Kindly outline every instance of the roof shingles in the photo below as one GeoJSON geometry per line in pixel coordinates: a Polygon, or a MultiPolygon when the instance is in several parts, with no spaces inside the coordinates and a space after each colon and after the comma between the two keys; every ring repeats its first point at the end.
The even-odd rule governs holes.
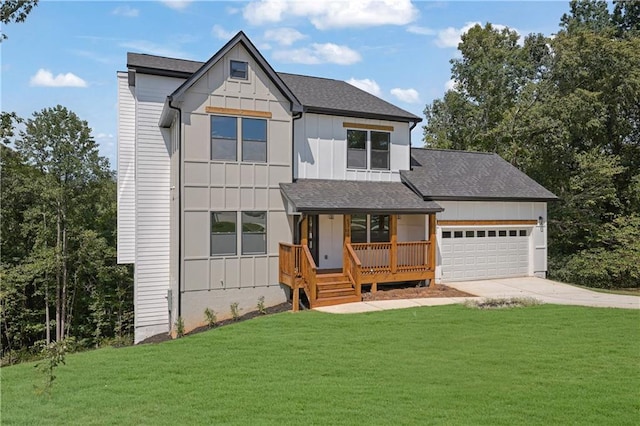
{"type": "Polygon", "coordinates": [[[496,154],[475,152],[412,148],[412,171],[401,171],[401,178],[410,186],[426,199],[435,200],[535,200],[544,201],[557,200],[556,196],[496,154]]]}
{"type": "MultiPolygon", "coordinates": [[[[334,112],[357,117],[387,119],[393,119],[402,121],[419,122],[421,118],[343,81],[317,77],[283,73],[277,73],[291,91],[307,110],[328,113],[334,112]]],[[[174,75],[182,75],[185,79],[198,70],[205,63],[194,61],[163,57],[145,54],[127,53],[127,67],[149,73],[168,73],[174,75]]]]}
{"type": "Polygon", "coordinates": [[[380,214],[403,213],[429,213],[438,212],[443,210],[436,202],[423,200],[402,182],[343,181],[339,180],[308,179],[300,179],[293,183],[281,183],[280,187],[285,196],[298,212],[311,213],[333,212],[338,213],[376,213],[380,214]]]}

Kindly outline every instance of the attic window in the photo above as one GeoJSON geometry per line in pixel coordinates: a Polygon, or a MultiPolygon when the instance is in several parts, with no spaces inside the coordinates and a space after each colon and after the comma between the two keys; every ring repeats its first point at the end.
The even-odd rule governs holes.
{"type": "Polygon", "coordinates": [[[230,63],[230,77],[234,79],[238,79],[247,80],[248,78],[248,66],[247,62],[231,60],[230,63]]]}

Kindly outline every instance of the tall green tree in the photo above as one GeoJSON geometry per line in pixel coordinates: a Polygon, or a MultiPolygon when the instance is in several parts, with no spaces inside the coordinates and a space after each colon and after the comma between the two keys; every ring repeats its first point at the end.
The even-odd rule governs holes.
{"type": "Polygon", "coordinates": [[[27,349],[40,340],[50,341],[72,336],[83,346],[98,345],[106,339],[125,337],[132,329],[132,269],[116,264],[116,188],[115,177],[106,159],[100,156],[88,124],[66,108],[58,106],[34,113],[31,119],[23,120],[11,113],[2,113],[2,137],[4,142],[11,142],[15,149],[2,146],[1,160],[2,182],[0,188],[2,216],[1,227],[2,233],[0,310],[2,326],[2,356],[27,349]],[[14,125],[23,122],[24,129],[17,133],[14,125]]]}
{"type": "MultiPolygon", "coordinates": [[[[559,31],[553,38],[531,33],[521,44],[516,33],[507,29],[498,30],[489,24],[470,29],[459,46],[461,57],[452,61],[452,77],[457,83],[456,88],[426,107],[425,145],[435,147],[496,152],[557,194],[563,201],[550,204],[550,265],[557,270],[575,257],[584,256],[603,247],[610,238],[612,222],[619,224],[640,212],[638,184],[640,180],[640,38],[637,31],[640,7],[638,2],[617,2],[612,13],[605,1],[571,1],[568,12],[561,17],[559,31]]],[[[615,276],[636,276],[632,273],[622,273],[615,276]]]]}

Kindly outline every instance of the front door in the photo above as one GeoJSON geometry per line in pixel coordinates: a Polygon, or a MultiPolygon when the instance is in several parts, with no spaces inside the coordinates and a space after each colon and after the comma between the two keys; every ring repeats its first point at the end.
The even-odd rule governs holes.
{"type": "Polygon", "coordinates": [[[319,251],[318,247],[319,225],[318,215],[309,215],[308,218],[308,246],[312,256],[316,264],[319,265],[319,251]]]}

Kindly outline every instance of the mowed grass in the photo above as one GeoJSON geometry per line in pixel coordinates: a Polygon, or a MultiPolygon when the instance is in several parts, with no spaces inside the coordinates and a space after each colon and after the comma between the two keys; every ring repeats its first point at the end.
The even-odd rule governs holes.
{"type": "Polygon", "coordinates": [[[61,366],[50,398],[34,394],[34,385],[40,378],[31,363],[1,369],[2,391],[1,424],[147,424],[151,425],[240,424],[574,424],[638,424],[640,420],[640,310],[604,309],[549,305],[499,310],[476,310],[457,305],[389,311],[354,315],[334,315],[315,312],[287,313],[263,317],[162,344],[99,350],[67,356],[67,365],[61,366]]]}

